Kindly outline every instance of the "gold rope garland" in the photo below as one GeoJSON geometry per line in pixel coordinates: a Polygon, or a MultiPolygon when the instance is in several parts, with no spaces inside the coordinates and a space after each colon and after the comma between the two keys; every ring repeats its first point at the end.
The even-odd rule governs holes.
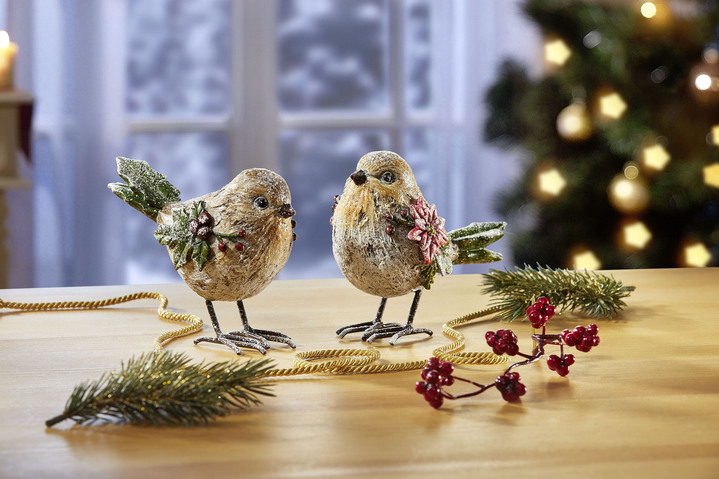
{"type": "MultiPolygon", "coordinates": [[[[424,360],[378,364],[372,364],[381,359],[377,349],[327,349],[296,353],[293,368],[275,369],[269,370],[265,377],[284,377],[316,373],[339,374],[358,374],[391,372],[422,369],[427,362],[424,360]]],[[[34,303],[7,302],[0,299],[0,309],[10,309],[24,311],[91,310],[142,299],[156,299],[161,303],[157,311],[160,318],[171,321],[190,323],[182,328],[165,332],[156,338],[153,344],[154,351],[161,351],[168,341],[201,331],[204,322],[198,317],[191,314],[174,313],[167,310],[168,299],[163,295],[155,292],[139,292],[114,298],[92,301],[41,302],[34,303]]],[[[451,320],[443,325],[442,330],[445,335],[453,339],[452,343],[436,348],[432,354],[441,359],[457,364],[486,365],[506,362],[506,358],[490,352],[460,352],[466,345],[466,338],[454,328],[500,311],[500,307],[495,306],[451,320]]]]}
{"type": "Polygon", "coordinates": [[[192,314],[182,314],[170,312],[166,309],[168,301],[164,295],[154,292],[139,292],[109,299],[90,301],[68,301],[31,303],[9,302],[0,299],[0,309],[10,309],[24,311],[46,311],[69,310],[92,310],[124,303],[141,299],[155,299],[159,301],[158,316],[163,319],[178,322],[190,323],[181,329],[165,332],[156,338],[152,348],[156,351],[161,351],[165,343],[174,339],[201,331],[203,324],[202,319],[192,314]]]}

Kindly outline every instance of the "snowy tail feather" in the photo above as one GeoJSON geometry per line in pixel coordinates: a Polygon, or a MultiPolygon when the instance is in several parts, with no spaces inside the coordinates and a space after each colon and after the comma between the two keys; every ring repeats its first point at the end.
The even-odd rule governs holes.
{"type": "Polygon", "coordinates": [[[498,261],[502,259],[502,254],[486,249],[487,246],[503,237],[505,232],[506,222],[474,222],[469,225],[449,232],[448,235],[451,240],[457,247],[457,258],[453,260],[453,264],[463,264],[486,263],[498,261]]]}
{"type": "Polygon", "coordinates": [[[170,183],[165,176],[151,168],[147,162],[142,160],[136,160],[117,156],[117,167],[118,175],[127,183],[109,183],[108,188],[124,201],[155,221],[160,210],[168,203],[180,201],[180,191],[170,183]]]}

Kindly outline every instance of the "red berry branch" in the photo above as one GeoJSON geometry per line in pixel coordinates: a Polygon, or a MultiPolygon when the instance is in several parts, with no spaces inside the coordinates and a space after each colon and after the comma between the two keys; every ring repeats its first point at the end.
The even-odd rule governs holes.
{"type": "Polygon", "coordinates": [[[527,388],[520,381],[520,375],[511,369],[534,362],[544,357],[546,345],[560,346],[559,355],[552,354],[547,359],[547,367],[561,376],[566,376],[569,372],[569,368],[575,361],[574,355],[564,353],[564,346],[575,347],[580,351],[587,352],[599,344],[598,328],[595,323],[584,327],[579,325],[572,330],[566,329],[559,334],[546,334],[546,323],[555,313],[555,307],[543,296],[527,309],[526,314],[534,329],[542,328],[541,334],[532,334],[531,338],[537,344],[531,355],[519,351],[517,335],[512,331],[504,329],[485,333],[485,339],[495,354],[521,357],[526,359],[510,364],[502,375],[498,376],[492,384],[480,384],[469,379],[453,376],[454,368],[451,362],[443,361],[436,357],[431,356],[421,374],[422,380],[415,384],[416,392],[423,395],[426,401],[434,408],[440,408],[445,399],[454,400],[478,395],[494,386],[506,401],[515,401],[525,394],[527,388]],[[472,384],[478,389],[467,393],[456,395],[447,392],[444,387],[452,386],[457,380],[472,384]]]}

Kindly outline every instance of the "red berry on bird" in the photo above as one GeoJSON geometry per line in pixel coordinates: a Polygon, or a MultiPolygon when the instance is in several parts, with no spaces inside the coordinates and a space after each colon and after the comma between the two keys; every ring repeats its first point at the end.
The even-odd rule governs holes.
{"type": "Polygon", "coordinates": [[[211,215],[206,211],[203,211],[198,217],[198,221],[200,225],[205,226],[209,226],[211,227],[213,223],[213,219],[211,215]]]}
{"type": "Polygon", "coordinates": [[[189,230],[191,234],[196,235],[200,226],[199,221],[195,219],[191,219],[189,223],[189,230]]]}
{"type": "Polygon", "coordinates": [[[206,226],[200,226],[197,230],[197,237],[203,240],[206,240],[211,235],[212,231],[210,227],[206,226]]]}

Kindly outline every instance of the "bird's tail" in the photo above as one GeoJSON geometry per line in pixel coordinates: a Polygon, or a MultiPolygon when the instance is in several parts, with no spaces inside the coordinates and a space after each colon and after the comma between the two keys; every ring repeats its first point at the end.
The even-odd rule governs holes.
{"type": "Polygon", "coordinates": [[[448,232],[448,236],[457,247],[457,258],[453,260],[453,264],[463,264],[486,263],[498,261],[502,259],[501,253],[496,252],[486,249],[487,246],[503,237],[505,230],[506,222],[473,222],[470,225],[448,232]]]}
{"type": "Polygon", "coordinates": [[[151,168],[146,161],[117,157],[117,167],[118,175],[127,183],[108,183],[110,190],[124,201],[155,221],[160,210],[168,203],[180,201],[180,191],[170,183],[165,176],[151,168]]]}

